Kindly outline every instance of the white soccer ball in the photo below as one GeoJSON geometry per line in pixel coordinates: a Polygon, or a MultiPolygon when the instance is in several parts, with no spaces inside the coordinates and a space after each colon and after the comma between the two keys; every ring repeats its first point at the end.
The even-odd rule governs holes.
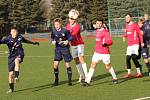
{"type": "Polygon", "coordinates": [[[79,12],[77,10],[73,9],[70,11],[69,12],[68,17],[73,19],[77,19],[79,16],[79,12]]]}

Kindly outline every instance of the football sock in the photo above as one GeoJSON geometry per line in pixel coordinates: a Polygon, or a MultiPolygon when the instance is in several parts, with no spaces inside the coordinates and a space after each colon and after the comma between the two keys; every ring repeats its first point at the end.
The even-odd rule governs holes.
{"type": "Polygon", "coordinates": [[[137,73],[141,74],[140,68],[136,68],[137,72],[137,73]]]}
{"type": "Polygon", "coordinates": [[[58,79],[59,69],[58,68],[54,68],[55,79],[58,79]]]}
{"type": "Polygon", "coordinates": [[[150,62],[146,63],[145,63],[148,69],[148,72],[150,72],[150,62]]]}
{"type": "Polygon", "coordinates": [[[78,64],[76,65],[79,75],[82,77],[84,77],[84,72],[83,71],[82,64],[78,64]]]}
{"type": "Polygon", "coordinates": [[[18,78],[19,76],[19,71],[15,71],[15,78],[18,78]]]}
{"type": "Polygon", "coordinates": [[[117,79],[115,72],[112,66],[109,70],[110,74],[112,75],[113,79],[117,79]]]}
{"type": "Polygon", "coordinates": [[[67,67],[67,71],[68,79],[70,82],[72,78],[72,70],[70,66],[68,69],[67,67]]]}
{"type": "Polygon", "coordinates": [[[85,77],[86,77],[88,72],[87,71],[87,67],[85,62],[83,65],[82,63],[82,67],[84,72],[85,77]]]}
{"type": "Polygon", "coordinates": [[[127,69],[129,75],[130,73],[131,75],[131,69],[127,69]]]}
{"type": "Polygon", "coordinates": [[[86,78],[86,82],[89,83],[90,83],[92,77],[94,73],[94,70],[96,69],[90,68],[86,78]]]}
{"type": "Polygon", "coordinates": [[[14,83],[9,83],[9,86],[12,91],[14,91],[14,83]]]}

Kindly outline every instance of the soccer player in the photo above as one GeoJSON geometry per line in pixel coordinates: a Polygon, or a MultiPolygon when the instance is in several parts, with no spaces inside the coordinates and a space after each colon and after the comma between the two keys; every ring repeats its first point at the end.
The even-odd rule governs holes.
{"type": "Polygon", "coordinates": [[[32,42],[28,40],[27,40],[21,35],[19,35],[16,27],[12,27],[11,30],[10,35],[0,40],[0,44],[7,44],[9,50],[8,63],[9,77],[8,75],[9,82],[9,86],[10,88],[8,92],[6,93],[13,93],[14,89],[14,79],[17,78],[18,78],[19,74],[20,65],[23,61],[24,55],[24,50],[22,46],[22,43],[26,43],[35,45],[39,45],[39,43],[37,42],[32,42]]]}
{"type": "Polygon", "coordinates": [[[110,55],[109,46],[113,44],[111,43],[113,43],[108,30],[103,27],[103,21],[102,19],[98,19],[96,23],[97,30],[96,31],[96,45],[94,54],[92,58],[92,61],[91,66],[89,70],[88,74],[86,78],[86,82],[88,86],[89,85],[91,81],[91,79],[94,73],[96,67],[99,61],[103,61],[104,65],[105,63],[105,68],[109,71],[112,76],[113,83],[118,83],[116,75],[114,70],[111,64],[110,59],[110,55]]]}
{"type": "Polygon", "coordinates": [[[141,50],[142,56],[144,60],[144,62],[146,65],[148,69],[148,74],[150,77],[150,69],[149,54],[149,49],[148,45],[150,45],[150,20],[148,20],[148,14],[144,14],[145,22],[144,20],[140,20],[139,23],[139,25],[143,33],[143,37],[144,43],[145,44],[143,48],[141,50]]]}
{"type": "Polygon", "coordinates": [[[80,25],[78,24],[77,23],[75,19],[69,17],[69,24],[66,25],[66,28],[69,32],[70,30],[71,36],[72,34],[73,40],[71,41],[71,45],[72,55],[74,59],[78,72],[80,76],[79,78],[79,82],[81,82],[87,75],[87,68],[84,58],[84,42],[80,34],[80,25]]]}
{"type": "Polygon", "coordinates": [[[123,38],[124,43],[125,42],[125,38],[129,39],[128,40],[128,45],[126,55],[126,59],[127,69],[128,73],[123,77],[126,78],[130,78],[131,76],[131,61],[130,63],[131,59],[132,59],[136,67],[137,73],[135,77],[139,78],[142,77],[141,70],[140,71],[141,66],[138,60],[139,50],[139,48],[140,44],[143,48],[144,45],[143,40],[143,36],[138,25],[139,24],[134,23],[132,20],[132,16],[131,14],[127,14],[125,18],[126,22],[126,32],[123,38]]]}
{"type": "Polygon", "coordinates": [[[68,81],[68,85],[71,86],[72,84],[72,71],[70,63],[72,60],[73,59],[71,55],[70,51],[69,47],[70,49],[69,43],[72,39],[72,37],[70,33],[64,28],[62,28],[61,19],[57,18],[54,21],[54,29],[52,31],[51,38],[52,44],[56,45],[55,51],[54,64],[54,71],[55,79],[54,86],[60,85],[59,84],[59,76],[58,78],[59,72],[59,64],[62,59],[64,59],[66,68],[67,69],[68,81]]]}

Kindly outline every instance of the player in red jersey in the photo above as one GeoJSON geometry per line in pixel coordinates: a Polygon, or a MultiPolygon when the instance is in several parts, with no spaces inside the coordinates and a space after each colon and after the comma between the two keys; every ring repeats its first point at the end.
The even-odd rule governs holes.
{"type": "Polygon", "coordinates": [[[69,24],[66,25],[66,28],[69,32],[70,30],[71,36],[72,34],[73,40],[71,41],[71,45],[72,55],[74,59],[78,72],[80,76],[79,78],[79,82],[81,82],[81,80],[85,79],[85,78],[87,75],[87,68],[84,58],[84,42],[81,36],[80,31],[80,25],[78,24],[77,23],[75,19],[69,17],[69,24]]]}
{"type": "Polygon", "coordinates": [[[141,66],[138,60],[139,50],[139,48],[140,44],[143,48],[144,45],[143,40],[143,34],[142,34],[138,25],[132,21],[132,16],[131,14],[127,14],[125,18],[126,20],[126,33],[123,38],[123,40],[124,42],[126,37],[128,41],[128,45],[126,55],[126,61],[128,73],[123,77],[126,78],[130,78],[131,76],[131,61],[130,63],[131,59],[132,59],[136,67],[137,72],[136,76],[137,78],[142,77],[142,75],[140,69],[141,66]]]}
{"type": "Polygon", "coordinates": [[[94,73],[94,71],[98,62],[101,61],[103,61],[104,65],[105,63],[105,68],[109,71],[113,78],[113,83],[118,83],[116,75],[114,70],[111,64],[110,59],[110,55],[109,46],[112,45],[113,42],[111,38],[108,30],[103,27],[103,21],[102,19],[98,19],[96,23],[97,30],[96,31],[96,45],[94,54],[92,58],[92,61],[91,66],[88,73],[86,80],[86,84],[89,85],[92,77],[94,73]]]}

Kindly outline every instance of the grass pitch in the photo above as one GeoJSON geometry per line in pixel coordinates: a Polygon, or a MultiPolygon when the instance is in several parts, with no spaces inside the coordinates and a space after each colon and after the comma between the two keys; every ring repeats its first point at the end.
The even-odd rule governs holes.
{"type": "MultiPolygon", "coordinates": [[[[112,84],[111,79],[111,77],[107,71],[105,70],[104,65],[102,62],[99,63],[95,71],[93,79],[91,83],[91,86],[87,87],[84,87],[77,83],[79,77],[75,66],[74,62],[72,62],[73,77],[73,86],[68,86],[67,83],[67,77],[66,70],[64,66],[64,62],[62,61],[59,67],[60,71],[59,77],[60,79],[60,85],[56,87],[52,87],[52,84],[54,79],[53,70],[52,65],[53,67],[54,46],[50,44],[47,42],[41,43],[41,45],[39,46],[35,46],[24,44],[25,53],[25,57],[24,61],[21,66],[20,76],[20,80],[19,83],[15,84],[15,92],[11,95],[5,94],[8,89],[8,82],[7,78],[8,74],[7,67],[7,54],[4,52],[7,51],[7,47],[5,45],[1,45],[0,48],[1,51],[0,56],[0,100],[130,100],[143,97],[147,97],[150,96],[150,92],[149,94],[150,88],[150,77],[148,77],[146,72],[147,72],[146,66],[144,65],[142,59],[141,62],[143,66],[143,74],[144,74],[143,78],[132,78],[127,80],[122,78],[123,75],[126,74],[125,65],[125,61],[126,43],[123,43],[121,38],[113,38],[113,44],[111,47],[111,61],[113,66],[117,73],[117,75],[119,79],[119,84],[112,84]]],[[[85,59],[89,69],[95,45],[95,39],[93,39],[85,38],[85,59]]],[[[135,74],[136,70],[132,70],[132,73],[135,74]]]]}

